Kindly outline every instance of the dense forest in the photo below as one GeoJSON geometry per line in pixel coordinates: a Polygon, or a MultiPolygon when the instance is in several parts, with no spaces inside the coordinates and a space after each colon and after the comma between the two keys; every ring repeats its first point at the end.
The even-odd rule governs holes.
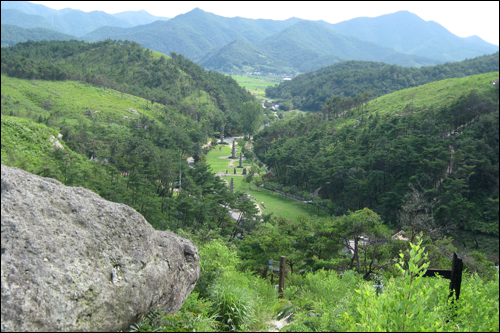
{"type": "Polygon", "coordinates": [[[282,122],[265,115],[259,103],[230,77],[207,71],[181,55],[172,53],[170,57],[140,47],[134,42],[109,40],[92,44],[75,41],[25,42],[2,50],[1,141],[1,163],[58,180],[67,185],[89,188],[108,200],[127,204],[140,212],[155,229],[172,231],[193,241],[199,248],[201,277],[180,311],[167,315],[160,309],[144,315],[131,331],[265,331],[277,329],[272,320],[279,320],[285,331],[462,331],[498,331],[498,270],[491,267],[498,262],[498,86],[491,84],[499,72],[436,82],[374,99],[328,99],[322,113],[288,116],[282,122]],[[222,179],[213,173],[206,156],[224,145],[215,145],[222,124],[226,135],[241,135],[238,146],[252,165],[249,173],[267,188],[255,187],[260,191],[278,190],[309,200],[319,214],[286,219],[268,214],[259,215],[256,207],[243,192],[231,192],[222,179]],[[459,301],[449,293],[448,280],[421,278],[426,267],[450,268],[452,253],[459,251],[466,267],[459,301]],[[282,299],[275,288],[279,275],[268,269],[268,262],[286,255],[287,271],[282,299]],[[271,171],[263,178],[258,173],[263,161],[271,171]],[[262,122],[271,123],[248,140],[262,122]],[[401,230],[406,231],[405,238],[392,237],[401,230]],[[239,212],[239,218],[233,219],[228,211],[239,212]],[[190,155],[196,161],[190,165],[185,161],[190,155]]]}
{"type": "Polygon", "coordinates": [[[290,81],[285,81],[278,85],[266,89],[267,96],[278,99],[282,102],[291,103],[293,108],[310,111],[320,111],[328,99],[338,96],[346,98],[352,98],[367,92],[370,99],[396,91],[424,84],[449,78],[456,78],[495,71],[499,71],[499,52],[494,54],[458,62],[420,68],[412,67],[402,67],[379,62],[357,61],[346,61],[319,69],[315,71],[299,75],[290,81]]]}
{"type": "Polygon", "coordinates": [[[255,136],[255,152],[273,171],[275,180],[267,182],[266,187],[302,194],[306,198],[318,188],[320,194],[314,199],[332,214],[339,216],[366,207],[374,210],[390,225],[397,228],[405,227],[400,215],[413,195],[421,199],[420,207],[432,215],[432,223],[418,227],[440,235],[451,235],[462,241],[464,247],[480,248],[475,234],[482,233],[498,236],[498,84],[492,84],[498,76],[498,72],[470,78],[481,86],[481,90],[475,90],[469,85],[454,99],[444,105],[417,107],[416,102],[432,91],[445,91],[454,85],[452,79],[429,84],[429,88],[407,93],[406,107],[390,112],[387,105],[395,105],[400,93],[384,96],[386,103],[385,115],[374,111],[376,103],[360,102],[355,108],[351,103],[345,112],[334,107],[342,104],[338,98],[328,103],[336,113],[312,114],[269,126],[255,136]],[[459,231],[467,231],[467,237],[459,231]]]}

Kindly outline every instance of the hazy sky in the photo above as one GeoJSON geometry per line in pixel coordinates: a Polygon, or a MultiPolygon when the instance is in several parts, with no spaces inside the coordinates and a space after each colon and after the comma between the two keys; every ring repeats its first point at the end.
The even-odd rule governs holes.
{"type": "Polygon", "coordinates": [[[70,8],[83,10],[87,12],[97,10],[103,11],[111,14],[124,11],[135,11],[143,9],[156,16],[163,16],[172,18],[198,7],[205,11],[227,17],[242,17],[256,19],[260,18],[278,20],[282,20],[292,17],[296,17],[309,20],[322,20],[332,23],[336,23],[358,17],[374,17],[402,10],[407,10],[427,21],[432,20],[440,24],[456,35],[462,37],[477,35],[488,42],[498,45],[500,25],[499,20],[499,1],[493,1],[400,1],[396,2],[388,1],[339,1],[327,2],[321,1],[297,2],[293,1],[285,2],[244,2],[240,1],[226,2],[212,1],[208,2],[198,1],[164,1],[160,2],[152,1],[127,1],[119,2],[97,1],[30,1],[56,9],[70,8]]]}

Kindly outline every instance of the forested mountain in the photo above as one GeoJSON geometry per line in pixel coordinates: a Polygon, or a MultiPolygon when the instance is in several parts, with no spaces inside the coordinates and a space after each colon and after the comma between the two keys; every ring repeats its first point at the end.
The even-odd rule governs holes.
{"type": "Polygon", "coordinates": [[[180,53],[194,61],[198,61],[214,48],[220,47],[236,39],[240,39],[255,44],[267,37],[289,25],[293,24],[297,19],[292,18],[284,21],[262,20],[256,20],[241,18],[228,18],[220,16],[196,8],[187,13],[179,15],[167,22],[156,23],[130,29],[119,30],[112,27],[103,27],[83,37],[86,41],[102,40],[107,38],[129,40],[137,42],[143,46],[166,54],[173,52],[180,53]]]}
{"type": "Polygon", "coordinates": [[[289,63],[302,72],[304,71],[303,65],[315,60],[322,56],[333,55],[343,59],[368,60],[384,61],[388,60],[392,63],[407,65],[419,66],[433,64],[437,64],[440,60],[419,58],[396,53],[393,49],[369,42],[364,41],[352,36],[338,33],[328,28],[317,22],[309,21],[300,21],[291,26],[268,38],[259,45],[261,49],[266,50],[267,53],[282,61],[289,63]]]}
{"type": "Polygon", "coordinates": [[[45,17],[50,17],[54,15],[60,15],[69,11],[73,9],[66,8],[60,11],[40,4],[36,4],[28,1],[1,1],[0,6],[1,4],[1,9],[11,9],[18,10],[26,14],[33,15],[39,15],[45,17]]]}
{"type": "Polygon", "coordinates": [[[2,8],[1,13],[2,23],[14,25],[27,28],[41,27],[80,37],[89,32],[94,30],[99,27],[107,25],[121,27],[127,27],[131,25],[125,21],[103,12],[96,11],[88,13],[78,10],[69,10],[65,14],[53,15],[46,17],[39,15],[33,15],[27,14],[16,9],[6,9],[2,8]]]}
{"type": "MultiPolygon", "coordinates": [[[[228,75],[207,70],[179,53],[164,54],[141,47],[136,41],[107,40],[90,43],[79,41],[26,41],[1,49],[1,163],[73,186],[88,188],[107,200],[126,204],[139,212],[155,229],[172,231],[196,244],[201,264],[198,282],[178,312],[168,315],[160,309],[143,316],[129,328],[133,331],[360,331],[498,331],[498,282],[499,190],[499,122],[498,53],[465,61],[418,68],[406,68],[375,61],[344,61],[301,76],[269,90],[282,100],[318,108],[321,112],[279,112],[250,139],[264,119],[261,104],[228,75]],[[449,280],[422,277],[428,267],[450,269],[455,251],[463,261],[460,298],[449,290],[449,280]],[[245,135],[235,143],[248,173],[239,171],[228,157],[229,146],[217,144],[222,124],[226,136],[245,135]],[[277,272],[268,265],[279,257],[286,266],[280,273],[287,287],[276,292],[277,272]],[[274,205],[282,210],[307,206],[306,215],[287,212],[290,218],[269,209],[274,205]],[[234,166],[229,187],[216,172],[234,166]],[[267,198],[258,206],[248,197],[258,192],[267,198]],[[287,328],[273,326],[278,321],[287,328]]],[[[338,55],[323,53],[320,43],[336,51],[341,44],[345,52],[372,48],[379,56],[400,57],[390,49],[338,33],[320,22],[306,22],[298,33],[286,35],[301,20],[280,21],[235,19],[231,21],[198,10],[186,16],[129,28],[111,27],[118,35],[127,31],[166,48],[161,39],[177,42],[194,55],[207,46],[207,63],[231,67],[282,65],[248,39],[271,40],[277,34],[297,39],[296,48],[312,58],[304,58],[304,68],[342,60],[338,55]],[[207,19],[207,31],[222,33],[211,40],[203,30],[207,19]],[[188,16],[197,17],[199,25],[189,25],[188,16]]],[[[107,268],[108,285],[127,291],[129,263],[107,268]]],[[[74,301],[98,297],[86,280],[74,301]]],[[[9,275],[12,279],[26,276],[24,268],[9,275]]],[[[40,256],[32,259],[48,265],[53,259],[40,256]]],[[[136,267],[156,270],[150,260],[136,267]]],[[[86,320],[100,320],[89,309],[86,320]]],[[[53,287],[68,280],[55,277],[53,287]]],[[[24,253],[34,257],[28,242],[24,253]]],[[[41,302],[53,302],[38,292],[41,302]]]]}
{"type": "Polygon", "coordinates": [[[464,38],[456,36],[439,24],[433,21],[425,21],[416,15],[407,11],[400,11],[395,13],[383,15],[373,18],[361,17],[330,25],[338,32],[351,35],[361,39],[389,47],[398,52],[415,55],[447,61],[459,61],[465,59],[493,53],[498,51],[498,46],[488,43],[476,36],[464,38]]]}
{"type": "Polygon", "coordinates": [[[352,97],[369,91],[370,99],[403,89],[416,86],[430,82],[451,78],[491,72],[499,70],[499,53],[458,62],[418,68],[401,67],[380,62],[354,61],[347,61],[322,68],[315,71],[299,75],[290,81],[285,81],[276,86],[266,88],[266,94],[270,97],[293,103],[294,108],[311,111],[320,111],[327,100],[335,96],[352,97]]]}
{"type": "Polygon", "coordinates": [[[185,14],[180,15],[166,22],[152,24],[134,28],[120,29],[113,27],[103,27],[84,36],[86,41],[95,41],[107,38],[133,40],[146,47],[165,53],[173,52],[180,53],[201,64],[220,71],[222,67],[236,69],[241,67],[243,62],[254,71],[267,67],[267,71],[272,72],[290,67],[287,72],[304,72],[347,59],[377,60],[407,66],[419,66],[439,63],[439,60],[401,54],[391,49],[347,35],[337,33],[332,29],[320,23],[292,18],[284,21],[262,20],[255,20],[240,18],[227,18],[205,12],[197,8],[185,14]],[[233,43],[236,39],[247,42],[233,43]],[[243,59],[237,56],[244,55],[243,59]],[[248,44],[253,44],[253,48],[248,44]]]}
{"type": "Polygon", "coordinates": [[[57,80],[65,80],[70,79],[84,81],[118,90],[148,99],[152,102],[179,107],[199,120],[205,116],[210,117],[211,121],[203,124],[207,127],[202,132],[198,131],[198,135],[206,135],[219,128],[223,122],[228,122],[227,128],[238,128],[238,109],[242,103],[254,99],[251,95],[237,85],[235,81],[218,73],[206,71],[181,55],[172,54],[172,59],[152,51],[141,48],[137,43],[109,41],[94,43],[86,43],[78,41],[58,42],[31,42],[21,43],[9,48],[2,48],[2,73],[21,78],[57,80]],[[204,107],[207,103],[216,107],[216,114],[208,114],[204,107]],[[192,100],[198,100],[199,106],[192,106],[192,100]],[[205,101],[209,93],[210,102],[205,101]]]}
{"type": "Polygon", "coordinates": [[[1,1],[2,15],[2,24],[9,24],[27,28],[41,27],[80,37],[102,26],[125,27],[131,27],[143,24],[151,23],[157,20],[168,20],[168,18],[154,16],[143,10],[135,12],[131,11],[114,14],[110,14],[100,11],[85,12],[68,8],[60,10],[55,10],[45,6],[25,1],[1,1]]]}
{"type": "Polygon", "coordinates": [[[498,235],[498,72],[436,82],[386,95],[375,101],[360,101],[356,104],[342,104],[342,100],[331,100],[326,114],[312,114],[271,125],[255,136],[255,153],[275,172],[275,181],[268,183],[268,187],[296,193],[303,191],[312,193],[318,188],[324,206],[333,214],[339,215],[365,207],[373,209],[392,225],[402,227],[401,220],[397,213],[406,203],[405,195],[416,188],[426,198],[435,220],[426,227],[453,234],[455,239],[461,238],[465,246],[479,246],[477,239],[469,238],[479,233],[498,235]],[[466,236],[456,230],[465,231],[466,236]]]}
{"type": "Polygon", "coordinates": [[[287,64],[276,59],[265,55],[255,46],[246,41],[237,39],[219,48],[213,49],[206,54],[198,63],[205,68],[227,72],[239,72],[260,71],[268,73],[289,73],[293,71],[292,67],[287,64]]]}
{"type": "Polygon", "coordinates": [[[76,39],[76,37],[71,35],[66,34],[56,31],[48,29],[42,28],[36,28],[26,29],[21,27],[5,24],[1,24],[1,42],[2,46],[11,46],[21,42],[28,41],[26,40],[38,41],[47,40],[45,41],[54,40],[67,40],[76,39]]]}
{"type": "Polygon", "coordinates": [[[41,28],[50,29],[59,31],[59,28],[55,27],[49,20],[41,16],[37,15],[32,15],[24,13],[16,9],[5,9],[1,8],[1,20],[2,24],[6,24],[13,25],[29,29],[30,28],[40,27],[41,28]]]}

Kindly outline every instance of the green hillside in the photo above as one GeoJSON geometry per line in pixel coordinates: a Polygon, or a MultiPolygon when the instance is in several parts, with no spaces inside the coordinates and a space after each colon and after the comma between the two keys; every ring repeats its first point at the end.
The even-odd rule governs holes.
{"type": "Polygon", "coordinates": [[[108,38],[134,41],[139,43],[144,47],[167,54],[174,52],[182,54],[192,60],[197,61],[204,57],[211,50],[222,46],[236,39],[243,40],[255,44],[288,26],[295,23],[297,19],[290,19],[282,21],[267,20],[261,19],[255,20],[238,17],[230,18],[219,16],[196,8],[187,13],[179,15],[166,22],[154,22],[150,24],[124,29],[118,29],[114,27],[102,27],[82,37],[87,41],[93,41],[103,40],[108,38]]]}
{"type": "Polygon", "coordinates": [[[498,84],[492,84],[498,77],[498,71],[464,78],[443,80],[385,95],[367,103],[362,101],[357,105],[331,102],[333,112],[324,115],[312,114],[273,124],[255,136],[255,153],[275,172],[275,181],[269,183],[267,187],[286,189],[290,191],[311,193],[321,187],[320,196],[332,214],[339,215],[365,207],[372,209],[391,225],[400,228],[405,226],[398,214],[412,188],[418,189],[427,200],[431,200],[435,224],[426,226],[443,235],[451,235],[462,242],[461,246],[472,246],[488,253],[488,240],[482,244],[477,240],[478,234],[498,236],[498,189],[495,185],[498,179],[498,84]]]}
{"type": "Polygon", "coordinates": [[[278,85],[266,89],[266,95],[272,98],[279,98],[293,103],[294,108],[311,111],[318,111],[322,109],[328,99],[338,96],[354,98],[362,93],[369,92],[369,99],[403,89],[447,78],[460,77],[489,72],[498,71],[499,67],[499,57],[498,53],[453,63],[448,63],[434,66],[415,68],[401,67],[378,62],[349,61],[343,62],[319,69],[315,71],[299,75],[290,81],[283,82],[278,85]]]}
{"type": "Polygon", "coordinates": [[[137,43],[106,40],[105,42],[87,43],[77,41],[61,42],[31,42],[21,43],[9,48],[2,48],[2,73],[21,78],[34,78],[56,80],[65,80],[70,79],[83,81],[105,87],[114,89],[148,99],[153,103],[158,103],[176,109],[180,109],[182,113],[190,115],[194,121],[202,122],[205,118],[211,120],[203,123],[205,127],[200,136],[210,136],[213,131],[218,131],[223,122],[230,124],[227,128],[237,129],[239,120],[238,111],[243,102],[251,100],[254,98],[233,80],[219,73],[209,72],[180,55],[172,54],[172,59],[142,48],[137,43]],[[27,58],[31,59],[29,65],[25,62],[27,58]],[[207,100],[206,94],[211,95],[207,100]]]}
{"type": "MultiPolygon", "coordinates": [[[[222,228],[228,233],[237,228],[227,214],[227,209],[241,203],[240,194],[231,194],[223,182],[212,174],[204,163],[196,163],[194,169],[188,167],[185,160],[190,154],[202,159],[201,144],[207,141],[204,136],[209,118],[194,119],[193,115],[178,109],[156,103],[152,104],[147,100],[111,89],[77,81],[52,81],[19,79],[2,75],[2,163],[11,166],[15,166],[36,174],[57,179],[67,185],[87,187],[109,200],[124,203],[137,209],[155,228],[173,231],[199,224],[222,228]],[[180,166],[182,171],[182,194],[177,194],[180,166]],[[63,136],[58,141],[63,147],[58,149],[53,142],[59,133],[63,136]],[[199,204],[204,204],[205,210],[200,215],[199,204]],[[184,162],[179,166],[179,157],[184,162]]],[[[213,116],[218,112],[209,95],[203,92],[197,97],[197,103],[206,104],[205,109],[213,116]]],[[[248,206],[252,213],[253,206],[248,206]]]]}
{"type": "MultiPolygon", "coordinates": [[[[498,280],[499,242],[499,121],[498,54],[466,61],[416,69],[399,67],[376,61],[345,61],[295,78],[291,81],[268,89],[279,100],[302,107],[313,105],[323,112],[289,111],[265,112],[251,94],[283,76],[257,77],[232,77],[204,69],[179,53],[166,54],[144,48],[129,39],[124,41],[107,40],[94,43],[78,41],[26,41],[1,49],[1,163],[97,192],[104,199],[130,206],[139,212],[157,230],[169,230],[193,242],[198,249],[200,273],[196,284],[178,312],[168,314],[160,308],[130,319],[130,331],[288,331],[292,332],[413,331],[498,331],[499,295],[498,280]],[[454,252],[464,260],[460,297],[450,292],[448,279],[422,277],[427,268],[450,269],[454,252]],[[224,137],[241,136],[236,141],[246,175],[236,159],[229,159],[230,145],[218,142],[222,125],[224,137]],[[276,271],[280,257],[287,267],[276,271]],[[281,275],[284,289],[275,290],[281,275]],[[234,178],[234,192],[226,184],[234,178]]],[[[198,9],[173,19],[132,28],[109,28],[118,33],[132,31],[152,45],[164,47],[173,40],[192,54],[213,50],[208,60],[214,67],[242,68],[283,64],[254,45],[302,20],[294,18],[287,21],[227,19],[198,9]],[[188,19],[199,20],[190,26],[188,19]]],[[[302,68],[340,61],[341,57],[323,52],[324,48],[341,46],[346,55],[357,47],[366,55],[374,44],[363,44],[334,32],[335,38],[313,23],[313,29],[301,31],[287,36],[303,59],[302,68]]],[[[34,11],[47,8],[25,2],[5,3],[34,11]]],[[[382,56],[388,49],[377,46],[370,50],[382,56]]],[[[403,55],[402,60],[419,62],[419,58],[403,55]]],[[[99,320],[89,307],[90,320],[99,320]]],[[[292,63],[293,54],[280,55],[292,63]]],[[[10,277],[25,276],[24,269],[10,277]]],[[[64,282],[54,279],[54,288],[64,282]]],[[[393,52],[384,56],[401,56],[393,52]]]]}

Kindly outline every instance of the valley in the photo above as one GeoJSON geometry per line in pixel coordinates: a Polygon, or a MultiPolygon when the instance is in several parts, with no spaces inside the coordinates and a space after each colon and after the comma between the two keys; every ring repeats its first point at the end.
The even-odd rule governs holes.
{"type": "Polygon", "coordinates": [[[243,76],[239,75],[231,75],[232,78],[242,87],[246,89],[254,96],[259,99],[266,99],[265,91],[268,86],[274,86],[275,84],[279,84],[282,80],[281,76],[270,76],[248,75],[243,76]]]}
{"type": "MultiPolygon", "coordinates": [[[[2,1],[1,94],[2,235],[3,264],[14,266],[2,276],[2,315],[12,323],[48,330],[85,330],[84,326],[106,331],[224,331],[342,332],[361,331],[498,331],[499,295],[499,47],[474,37],[458,37],[435,21],[426,21],[406,10],[375,17],[360,17],[333,24],[294,17],[282,20],[222,16],[197,8],[176,16],[130,11],[114,14],[67,9],[58,10],[28,2],[2,1]],[[448,278],[425,278],[428,269],[450,270],[455,253],[463,263],[460,292],[450,293],[448,278]],[[50,310],[27,316],[4,309],[4,302],[17,302],[13,294],[29,285],[31,289],[15,297],[50,310]],[[28,210],[37,228],[31,239],[22,233],[29,230],[20,209],[31,192],[45,202],[28,210]],[[66,293],[62,286],[73,288],[64,309],[47,298],[36,276],[50,277],[43,287],[66,293]],[[80,251],[80,246],[103,232],[103,239],[113,239],[113,244],[80,251]],[[101,287],[95,288],[82,279],[75,262],[85,263],[101,287]],[[98,315],[106,298],[116,293],[120,306],[110,302],[106,319],[98,315]],[[63,239],[71,244],[72,260],[69,264],[56,243],[63,239]],[[132,271],[137,277],[152,276],[139,292],[130,276],[132,271]],[[34,255],[39,248],[37,233],[48,250],[39,258],[34,255]],[[276,262],[286,257],[285,272],[277,271],[276,262]],[[54,275],[46,269],[55,263],[63,268],[54,275]],[[113,317],[113,307],[120,308],[120,325],[113,317]],[[128,296],[143,297],[140,309],[128,296]],[[8,259],[14,247],[22,260],[8,259]],[[154,250],[141,250],[141,243],[154,244],[154,250]],[[46,322],[34,319],[52,311],[46,322]],[[65,317],[63,328],[56,319],[59,313],[65,317]],[[50,187],[69,195],[48,192],[50,187]],[[80,28],[71,21],[89,23],[80,28]]],[[[2,319],[2,331],[13,326],[2,319]]]]}

